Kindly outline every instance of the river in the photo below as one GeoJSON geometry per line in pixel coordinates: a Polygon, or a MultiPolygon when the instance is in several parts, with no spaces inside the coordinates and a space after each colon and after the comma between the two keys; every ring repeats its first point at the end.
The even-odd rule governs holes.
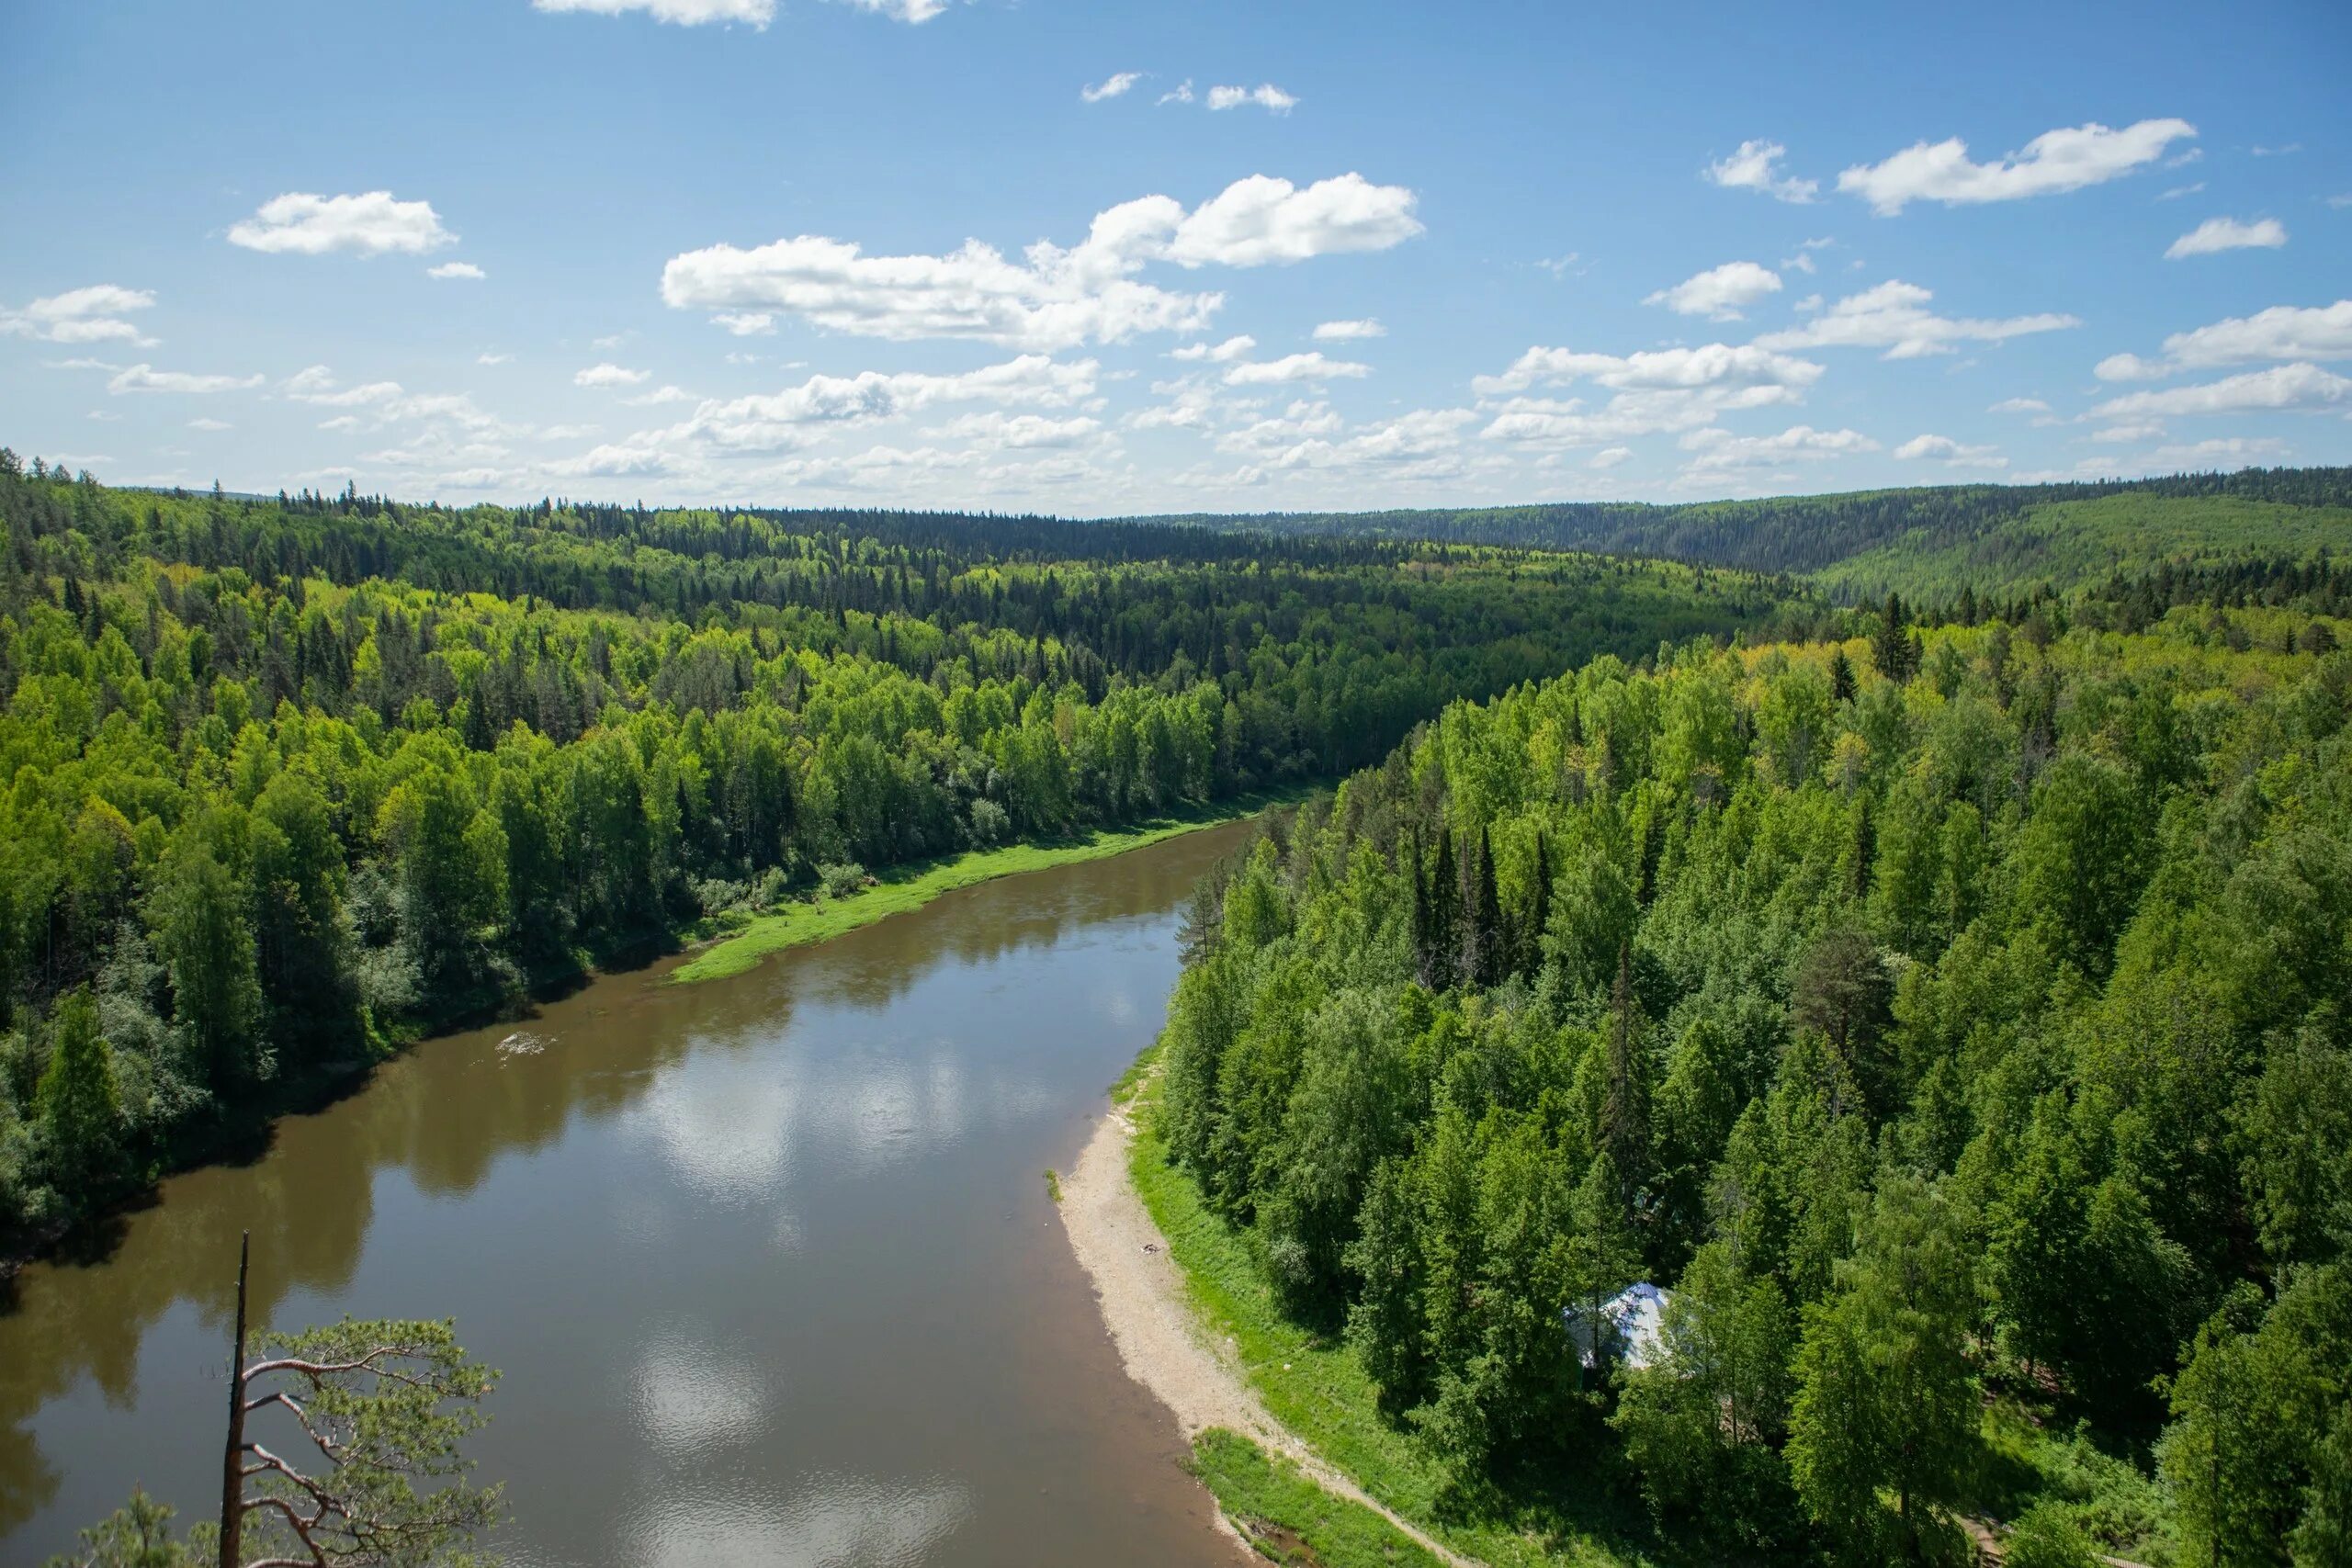
{"type": "Polygon", "coordinates": [[[101,1262],[28,1268],[0,1325],[0,1562],[38,1562],[141,1484],[193,1517],[217,1507],[222,1386],[239,1230],[251,1229],[255,1321],[291,1328],[353,1315],[455,1317],[462,1344],[505,1375],[470,1450],[514,1517],[485,1543],[514,1565],[1222,1564],[1238,1561],[1204,1494],[1177,1467],[1184,1450],[1172,1418],[1125,1376],[1057,1224],[1042,1171],[1071,1163],[1114,1079],[1158,1032],[1177,971],[1178,913],[1194,879],[1248,831],[1236,824],[1118,856],[983,885],[721,982],[664,986],[668,965],[600,979],[522,1022],[425,1042],[332,1108],[285,1121],[258,1161],[174,1177],[101,1262]]]}

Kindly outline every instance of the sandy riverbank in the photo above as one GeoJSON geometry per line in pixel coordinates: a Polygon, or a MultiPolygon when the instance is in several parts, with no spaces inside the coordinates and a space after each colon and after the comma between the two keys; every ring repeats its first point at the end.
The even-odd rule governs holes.
{"type": "Polygon", "coordinates": [[[1372,1508],[1454,1568],[1476,1568],[1469,1560],[1449,1551],[1373,1498],[1318,1457],[1269,1413],[1224,1346],[1208,1336],[1192,1306],[1183,1276],[1127,1177],[1132,1124],[1125,1109],[1114,1107],[1097,1126],[1074,1168],[1062,1182],[1060,1214],[1075,1255],[1093,1283],[1102,1317],[1128,1374],[1172,1411],[1188,1440],[1209,1427],[1222,1427],[1249,1437],[1265,1450],[1289,1457],[1325,1490],[1372,1508]]]}

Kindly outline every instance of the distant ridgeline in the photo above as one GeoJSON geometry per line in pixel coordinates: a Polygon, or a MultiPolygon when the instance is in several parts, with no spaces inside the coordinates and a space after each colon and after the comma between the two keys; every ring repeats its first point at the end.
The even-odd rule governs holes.
{"type": "Polygon", "coordinates": [[[1954,597],[1964,584],[1979,594],[2077,589],[2119,572],[2136,579],[2171,561],[2266,567],[2306,564],[2352,544],[2352,468],[2245,470],[2152,479],[2025,486],[1983,484],[1669,505],[1598,502],[1481,509],[1159,518],[1293,536],[1336,536],[1369,540],[1417,538],[1559,550],[1589,550],[1711,562],[1774,573],[1809,574],[1841,597],[1873,597],[1894,589],[1914,597],[1954,597]]]}
{"type": "Polygon", "coordinates": [[[118,489],[0,456],[0,1253],[55,1230],[219,1142],[315,1078],[367,1063],[398,1039],[507,1006],[534,985],[886,864],[1149,818],[1173,807],[1370,763],[1453,698],[1493,694],[1591,659],[1818,620],[1783,584],[1738,570],[1454,546],[1242,535],[1181,526],[893,513],[726,513],[565,505],[449,510],[345,494],[262,499],[118,489]]]}

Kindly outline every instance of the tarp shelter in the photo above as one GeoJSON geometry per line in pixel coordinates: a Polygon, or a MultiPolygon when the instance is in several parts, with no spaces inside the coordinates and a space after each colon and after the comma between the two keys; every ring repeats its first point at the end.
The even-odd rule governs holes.
{"type": "Polygon", "coordinates": [[[1645,1368],[1663,1354],[1660,1331],[1662,1310],[1670,1294],[1646,1280],[1635,1282],[1600,1305],[1597,1312],[1587,1306],[1572,1306],[1563,1311],[1569,1333],[1585,1368],[1595,1369],[1601,1356],[1633,1369],[1645,1368]]]}

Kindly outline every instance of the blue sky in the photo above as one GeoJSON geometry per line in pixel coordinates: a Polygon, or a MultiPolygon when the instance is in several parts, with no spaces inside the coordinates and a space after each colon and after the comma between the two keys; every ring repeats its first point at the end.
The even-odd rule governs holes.
{"type": "Polygon", "coordinates": [[[2352,460],[2352,13],[2344,5],[1694,7],[1285,3],[1085,6],[1057,0],[493,0],[197,6],[94,0],[11,15],[12,89],[1,99],[0,442],[120,481],[363,490],[458,502],[565,495],[630,501],[1036,508],[1084,514],[1725,495],[2352,460]]]}

